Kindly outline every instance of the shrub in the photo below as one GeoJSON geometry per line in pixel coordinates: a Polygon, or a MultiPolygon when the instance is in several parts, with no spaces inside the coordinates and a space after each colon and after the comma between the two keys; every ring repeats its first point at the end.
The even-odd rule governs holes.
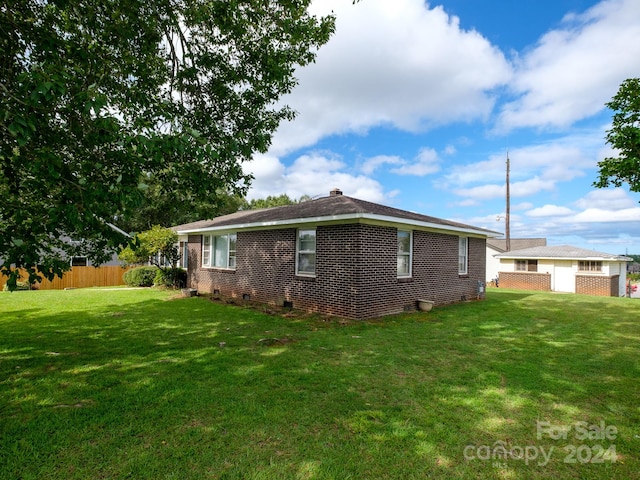
{"type": "Polygon", "coordinates": [[[157,286],[162,286],[176,288],[181,288],[186,285],[187,273],[186,271],[180,268],[173,268],[164,270],[158,269],[155,275],[153,284],[157,286]]]}
{"type": "MultiPolygon", "coordinates": [[[[15,291],[24,290],[29,290],[31,289],[29,283],[20,281],[18,281],[16,287],[15,291]]],[[[9,287],[6,283],[3,288],[3,291],[9,291],[9,287]]]]}
{"type": "Polygon", "coordinates": [[[139,287],[149,287],[153,285],[155,276],[158,268],[154,266],[144,266],[140,267],[134,268],[126,272],[123,276],[123,280],[128,286],[139,287]]]}
{"type": "Polygon", "coordinates": [[[627,279],[633,281],[640,281],[640,273],[631,273],[627,275],[627,279]]]}

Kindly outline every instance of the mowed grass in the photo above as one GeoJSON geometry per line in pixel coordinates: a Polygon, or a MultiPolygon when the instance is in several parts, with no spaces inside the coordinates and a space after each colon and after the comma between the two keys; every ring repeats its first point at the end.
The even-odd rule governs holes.
{"type": "Polygon", "coordinates": [[[204,298],[173,299],[171,293],[151,290],[85,290],[0,293],[0,479],[423,479],[427,478],[564,479],[640,478],[640,300],[489,290],[486,301],[439,307],[428,313],[415,313],[359,322],[294,315],[273,315],[260,310],[216,303],[204,298]]]}

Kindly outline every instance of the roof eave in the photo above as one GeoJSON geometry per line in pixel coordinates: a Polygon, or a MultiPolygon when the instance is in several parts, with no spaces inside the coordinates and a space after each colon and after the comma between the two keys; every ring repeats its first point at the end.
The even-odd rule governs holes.
{"type": "Polygon", "coordinates": [[[351,222],[368,222],[418,227],[433,230],[462,233],[486,237],[502,235],[501,233],[488,230],[480,229],[470,226],[458,226],[420,221],[396,217],[363,213],[351,213],[345,214],[314,217],[286,219],[274,221],[241,223],[206,227],[194,229],[178,230],[177,233],[181,235],[222,231],[242,230],[253,229],[267,229],[300,225],[351,222]]]}

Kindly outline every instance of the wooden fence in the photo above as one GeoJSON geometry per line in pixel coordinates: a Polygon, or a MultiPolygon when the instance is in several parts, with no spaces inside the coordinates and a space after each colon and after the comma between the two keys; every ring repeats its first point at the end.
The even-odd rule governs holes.
{"type": "MultiPolygon", "coordinates": [[[[58,290],[68,288],[79,288],[94,287],[115,286],[124,285],[123,274],[132,267],[110,266],[95,267],[89,266],[76,266],[64,274],[62,278],[56,277],[51,281],[43,278],[42,282],[34,284],[34,288],[41,290],[58,290]]],[[[26,272],[21,272],[23,282],[27,278],[26,272]]],[[[2,287],[6,282],[6,277],[1,277],[2,287]]]]}

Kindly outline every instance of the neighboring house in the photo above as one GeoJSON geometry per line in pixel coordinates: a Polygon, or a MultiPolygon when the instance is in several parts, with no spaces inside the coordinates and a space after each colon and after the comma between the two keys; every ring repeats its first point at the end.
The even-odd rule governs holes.
{"type": "Polygon", "coordinates": [[[500,288],[507,288],[577,293],[605,296],[625,296],[627,264],[632,258],[615,255],[569,246],[544,246],[515,250],[495,255],[500,261],[499,284],[500,288]]]}
{"type": "Polygon", "coordinates": [[[188,286],[201,291],[359,319],[369,318],[416,309],[418,299],[431,300],[440,304],[478,298],[484,293],[486,237],[500,234],[488,230],[393,208],[345,196],[335,188],[329,196],[293,205],[256,210],[242,211],[209,220],[173,227],[188,248],[188,286]]]}
{"type": "MultiPolygon", "coordinates": [[[[495,255],[506,252],[506,239],[502,238],[487,238],[486,261],[486,281],[490,282],[496,279],[500,270],[500,261],[495,255]]],[[[547,243],[546,238],[521,238],[519,239],[510,239],[510,245],[511,251],[528,248],[542,246],[546,246],[547,243]]]]}

